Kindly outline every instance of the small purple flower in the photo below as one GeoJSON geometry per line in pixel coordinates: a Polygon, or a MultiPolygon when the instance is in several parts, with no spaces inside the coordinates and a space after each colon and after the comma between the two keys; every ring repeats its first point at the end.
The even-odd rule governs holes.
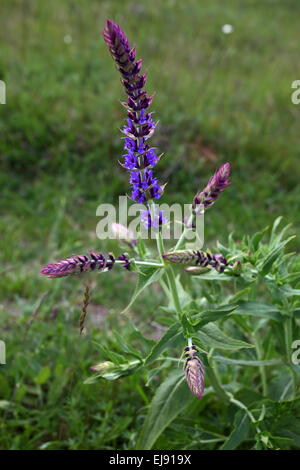
{"type": "Polygon", "coordinates": [[[122,255],[117,258],[119,260],[124,261],[123,267],[128,270],[130,270],[130,261],[124,252],[122,255]]]}
{"type": "Polygon", "coordinates": [[[153,207],[152,214],[149,207],[145,210],[141,210],[141,220],[145,228],[146,229],[152,227],[156,228],[160,227],[166,223],[167,223],[167,218],[163,216],[163,212],[160,210],[158,214],[157,206],[153,204],[152,209],[153,207]]]}
{"type": "Polygon", "coordinates": [[[185,377],[191,392],[200,399],[202,398],[204,391],[204,387],[205,369],[203,364],[200,359],[197,355],[198,351],[195,345],[191,345],[193,346],[184,348],[186,358],[184,366],[185,377]]]}
{"type": "Polygon", "coordinates": [[[193,204],[193,208],[196,215],[198,214],[197,210],[197,206],[201,204],[204,206],[204,209],[211,207],[225,189],[225,188],[231,184],[229,180],[230,172],[230,164],[226,163],[220,167],[209,181],[207,185],[202,192],[198,192],[194,198],[193,204]]]}

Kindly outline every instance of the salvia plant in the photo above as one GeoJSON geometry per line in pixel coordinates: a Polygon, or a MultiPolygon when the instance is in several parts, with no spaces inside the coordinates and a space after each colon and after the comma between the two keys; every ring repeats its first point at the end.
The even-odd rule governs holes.
{"type": "MultiPolygon", "coordinates": [[[[233,425],[226,436],[219,434],[214,425],[204,422],[203,428],[191,435],[191,448],[208,442],[223,449],[233,449],[245,442],[257,449],[300,446],[299,424],[291,416],[300,416],[300,407],[298,394],[300,369],[297,360],[292,360],[294,342],[299,336],[300,307],[299,300],[300,264],[295,254],[284,254],[285,247],[294,237],[285,237],[289,227],[279,230],[281,218],[277,218],[272,227],[237,241],[230,234],[227,247],[217,242],[217,250],[188,249],[186,245],[186,233],[194,228],[195,218],[212,207],[230,183],[230,163],[225,163],[214,173],[204,189],[198,189],[191,204],[192,212],[189,220],[183,222],[183,234],[172,249],[165,250],[161,229],[168,222],[162,211],[158,210],[156,201],[164,195],[165,183],[160,183],[156,175],[156,166],[162,156],[149,142],[158,125],[149,109],[154,98],[145,91],[147,73],[142,73],[142,60],[137,60],[135,48],[131,46],[123,30],[112,21],[108,19],[103,36],[122,81],[127,99],[122,104],[127,112],[127,120],[121,131],[124,144],[124,154],[119,163],[128,172],[131,199],[143,205],[141,220],[143,226],[156,228],[156,255],[152,252],[143,240],[121,224],[113,223],[112,231],[119,242],[120,250],[119,254],[92,252],[73,256],[47,265],[40,272],[50,278],[60,278],[75,274],[85,276],[87,272],[102,273],[121,268],[134,273],[137,278],[136,288],[126,312],[141,293],[153,283],[159,283],[166,296],[166,305],[157,307],[156,320],[165,330],[158,342],[147,338],[128,317],[131,336],[125,339],[117,332],[113,333],[116,341],[109,339],[107,346],[99,345],[103,360],[90,368],[96,373],[85,382],[92,384],[100,379],[113,380],[126,376],[143,372],[147,378],[147,384],[159,383],[136,443],[137,448],[150,449],[165,429],[184,409],[186,419],[191,419],[196,410],[200,413],[211,395],[227,406],[228,412],[234,414],[233,425]],[[243,368],[253,370],[246,383],[241,382],[243,368]],[[286,421],[278,419],[281,404],[286,403],[286,421]],[[166,379],[162,379],[165,369],[171,370],[166,379]]],[[[84,321],[88,312],[89,288],[86,284],[79,332],[84,330],[84,321]]],[[[190,428],[186,425],[187,436],[190,428]]]]}

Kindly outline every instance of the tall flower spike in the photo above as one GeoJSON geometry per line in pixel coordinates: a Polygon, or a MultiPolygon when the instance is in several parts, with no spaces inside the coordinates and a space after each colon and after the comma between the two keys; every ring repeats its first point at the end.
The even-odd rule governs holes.
{"type": "Polygon", "coordinates": [[[203,204],[205,210],[206,209],[212,206],[219,197],[221,193],[225,190],[225,188],[231,184],[229,180],[230,172],[230,164],[226,163],[220,167],[209,181],[207,185],[202,192],[198,192],[194,198],[193,204],[193,208],[197,216],[197,205],[203,204]]]}
{"type": "Polygon", "coordinates": [[[223,272],[228,263],[225,257],[221,254],[217,254],[213,255],[209,250],[205,251],[197,250],[180,250],[175,252],[166,253],[162,255],[164,259],[172,263],[178,264],[199,266],[203,267],[207,267],[209,266],[215,268],[218,272],[223,272]]]}
{"type": "MultiPolygon", "coordinates": [[[[102,253],[98,253],[90,252],[89,255],[76,255],[71,258],[66,259],[51,263],[45,266],[40,272],[42,274],[50,278],[58,278],[67,276],[73,274],[79,274],[83,272],[92,271],[103,271],[104,269],[108,270],[112,269],[115,263],[115,259],[112,253],[109,253],[106,258],[102,253]]],[[[124,263],[124,267],[128,268],[128,264],[129,262],[125,254],[122,260],[124,263]]]]}
{"type": "MultiPolygon", "coordinates": [[[[126,108],[128,117],[127,122],[121,131],[124,135],[124,161],[119,164],[129,171],[131,188],[131,199],[141,204],[145,204],[149,207],[147,202],[160,198],[163,192],[163,188],[153,174],[152,170],[161,157],[156,154],[155,148],[150,147],[148,141],[155,131],[157,123],[152,120],[151,113],[146,112],[153,100],[153,96],[149,97],[144,89],[147,77],[147,73],[141,75],[142,60],[135,61],[135,46],[131,48],[127,37],[122,29],[111,20],[107,20],[107,24],[103,34],[105,41],[121,75],[121,80],[128,98],[122,105],[126,108]]],[[[146,225],[151,226],[151,217],[146,225]]]]}
{"type": "Polygon", "coordinates": [[[185,355],[186,359],[184,365],[184,370],[186,379],[191,392],[200,399],[202,398],[204,391],[204,385],[205,371],[204,366],[200,359],[197,355],[198,351],[195,345],[185,347],[185,355]]]}

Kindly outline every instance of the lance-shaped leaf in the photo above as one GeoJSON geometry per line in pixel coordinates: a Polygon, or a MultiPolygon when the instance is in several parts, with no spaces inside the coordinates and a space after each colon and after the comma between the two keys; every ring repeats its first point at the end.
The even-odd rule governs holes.
{"type": "Polygon", "coordinates": [[[150,353],[146,359],[144,364],[147,366],[158,358],[166,348],[170,347],[172,343],[179,341],[184,339],[182,332],[181,326],[179,323],[175,323],[166,331],[159,341],[155,344],[150,353]]]}
{"type": "Polygon", "coordinates": [[[292,236],[275,246],[268,254],[260,264],[258,267],[258,270],[261,275],[264,276],[269,273],[274,263],[283,251],[283,249],[291,240],[295,238],[295,236],[292,236]]]}
{"type": "Polygon", "coordinates": [[[235,350],[243,348],[250,348],[255,347],[251,344],[225,335],[214,323],[210,323],[202,327],[201,331],[198,331],[194,338],[197,345],[197,338],[204,344],[210,347],[227,350],[235,350]]]}
{"type": "Polygon", "coordinates": [[[234,428],[232,432],[226,441],[221,448],[221,450],[232,450],[237,448],[248,436],[251,428],[249,416],[244,412],[242,410],[238,410],[235,416],[234,423],[234,428]]]}
{"type": "Polygon", "coordinates": [[[157,390],[152,401],[146,418],[137,442],[136,448],[140,450],[147,450],[151,449],[160,435],[165,429],[179,414],[194,398],[189,389],[185,380],[185,378],[181,370],[176,370],[163,382],[157,390]]]}
{"type": "Polygon", "coordinates": [[[141,269],[142,273],[138,275],[138,281],[133,295],[129,304],[122,312],[122,314],[126,312],[132,305],[137,298],[145,288],[152,284],[154,282],[158,281],[162,275],[164,271],[164,269],[158,268],[151,266],[146,266],[141,269]]]}
{"type": "Polygon", "coordinates": [[[268,304],[256,301],[240,301],[239,304],[234,312],[234,314],[242,315],[246,315],[263,318],[276,320],[280,322],[282,317],[279,310],[273,305],[268,304]]]}
{"type": "Polygon", "coordinates": [[[238,307],[237,305],[226,305],[220,307],[216,309],[208,310],[206,310],[192,317],[192,323],[193,327],[197,330],[201,328],[205,325],[210,322],[215,321],[235,311],[238,307]]]}

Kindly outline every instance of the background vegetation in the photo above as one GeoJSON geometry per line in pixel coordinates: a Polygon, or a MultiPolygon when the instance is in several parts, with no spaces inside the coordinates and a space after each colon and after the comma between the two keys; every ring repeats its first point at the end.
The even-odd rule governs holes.
{"type": "MultiPolygon", "coordinates": [[[[7,449],[62,449],[133,448],[156,383],[146,387],[142,373],[111,383],[84,385],[83,381],[91,374],[89,367],[102,358],[93,341],[105,343],[113,326],[129,334],[128,316],[118,315],[128,302],[135,280],[134,274],[124,275],[118,271],[92,279],[92,303],[89,308],[86,336],[78,337],[78,322],[84,285],[79,279],[51,281],[39,277],[40,266],[50,261],[88,250],[117,249],[113,244],[100,244],[95,235],[97,205],[103,202],[116,202],[119,195],[128,192],[128,176],[117,163],[122,151],[119,128],[125,116],[119,101],[124,93],[101,35],[107,17],[121,24],[137,47],[137,56],[143,58],[145,68],[149,70],[148,89],[157,93],[152,107],[160,123],[153,142],[165,155],[159,167],[161,181],[169,181],[163,201],[189,203],[197,189],[203,187],[216,167],[227,161],[231,162],[233,183],[206,218],[206,242],[212,249],[217,239],[224,242],[233,230],[235,239],[262,229],[280,215],[293,224],[292,234],[299,229],[299,125],[300,107],[291,103],[291,82],[300,78],[298,33],[300,5],[296,0],[201,1],[197,0],[114,1],[88,0],[66,1],[2,0],[0,7],[1,19],[0,78],[7,84],[7,104],[0,107],[1,210],[0,229],[0,294],[1,338],[7,342],[7,364],[0,369],[0,447],[7,449]],[[234,32],[226,36],[221,29],[225,23],[233,24],[234,32]]],[[[153,320],[163,293],[154,285],[155,293],[143,294],[128,314],[149,338],[159,338],[163,327],[153,320]]],[[[187,422],[180,416],[164,433],[156,444],[157,448],[183,448],[182,433],[194,433],[201,420],[187,422]]],[[[201,419],[213,426],[217,400],[201,412],[201,419]]],[[[222,432],[229,434],[231,430],[225,408],[220,407],[222,432]]],[[[299,238],[290,244],[295,251],[299,248],[299,238]]],[[[191,446],[202,448],[197,440],[191,446]]]]}

